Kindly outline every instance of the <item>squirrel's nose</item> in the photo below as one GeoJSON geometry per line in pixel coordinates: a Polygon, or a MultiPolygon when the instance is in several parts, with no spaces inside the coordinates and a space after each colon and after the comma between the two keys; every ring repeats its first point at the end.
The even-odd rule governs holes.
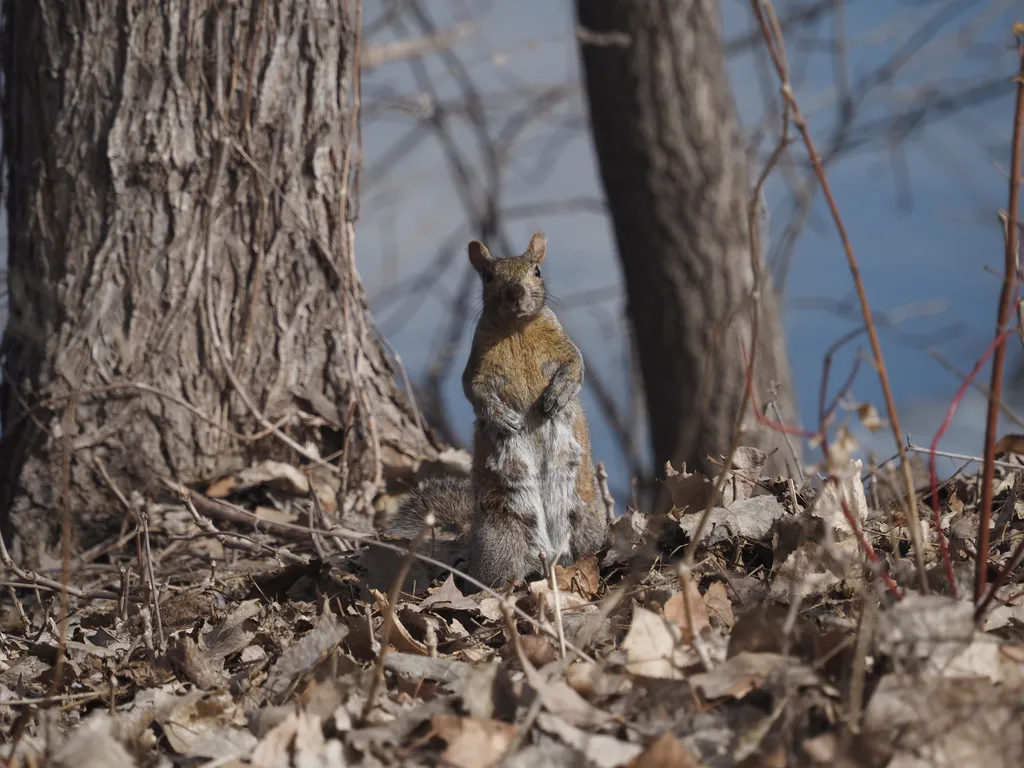
{"type": "Polygon", "coordinates": [[[525,295],[525,290],[522,284],[517,283],[510,286],[508,293],[509,299],[516,302],[521,300],[525,295]]]}

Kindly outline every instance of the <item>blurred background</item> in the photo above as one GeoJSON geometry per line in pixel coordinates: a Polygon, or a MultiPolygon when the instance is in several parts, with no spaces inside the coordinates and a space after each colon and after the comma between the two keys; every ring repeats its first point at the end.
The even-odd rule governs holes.
{"type": "MultiPolygon", "coordinates": [[[[561,303],[555,308],[588,360],[585,402],[591,415],[595,457],[605,462],[619,498],[635,473],[653,471],[639,383],[631,359],[623,281],[590,130],[577,38],[579,25],[573,3],[527,0],[514,2],[367,2],[364,7],[363,143],[365,156],[356,256],[376,322],[400,353],[425,412],[462,446],[469,443],[472,417],[459,382],[479,305],[478,286],[465,257],[465,243],[486,225],[504,234],[519,253],[537,228],[549,236],[546,278],[561,303]],[[411,43],[436,52],[409,59],[399,45],[411,43]]],[[[791,77],[847,227],[876,317],[903,429],[917,445],[928,445],[962,379],[949,366],[966,373],[991,341],[1004,253],[999,211],[1005,209],[1016,56],[1011,31],[1018,2],[794,0],[775,4],[785,32],[791,77]]],[[[824,353],[840,336],[860,325],[860,312],[842,248],[799,142],[783,158],[763,189],[767,211],[765,257],[779,290],[800,421],[813,430],[817,423],[817,395],[824,353]]],[[[731,86],[749,156],[751,185],[777,143],[781,111],[778,82],[748,2],[721,0],[721,20],[731,86]]],[[[947,450],[981,455],[985,397],[971,388],[941,446],[947,450]]],[[[854,400],[884,407],[874,369],[865,363],[851,387],[854,400]]],[[[889,432],[869,433],[853,417],[850,424],[863,448],[883,458],[895,452],[889,432]]],[[[871,356],[863,336],[837,355],[832,381],[837,389],[857,355],[871,356]]],[[[1007,404],[1019,403],[1019,343],[1010,347],[1007,404]]]]}

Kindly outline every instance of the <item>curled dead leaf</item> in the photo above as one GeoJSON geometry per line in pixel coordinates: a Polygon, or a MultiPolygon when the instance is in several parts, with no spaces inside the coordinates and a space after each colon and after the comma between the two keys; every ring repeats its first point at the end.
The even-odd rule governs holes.
{"type": "Polygon", "coordinates": [[[621,645],[627,656],[626,670],[636,676],[677,680],[685,678],[685,668],[700,661],[695,652],[684,643],[682,630],[673,622],[645,608],[634,606],[631,625],[621,645]]]}
{"type": "MultiPolygon", "coordinates": [[[[734,453],[729,475],[724,486],[720,500],[721,505],[727,507],[736,502],[750,498],[757,487],[768,457],[765,452],[753,447],[741,446],[734,453]]],[[[717,487],[717,477],[714,485],[717,487]]]]}
{"type": "Polygon", "coordinates": [[[597,595],[600,589],[600,581],[599,562],[595,553],[580,558],[570,566],[556,566],[555,571],[557,587],[564,594],[576,594],[588,601],[597,595]]]}
{"type": "Polygon", "coordinates": [[[858,405],[856,411],[861,422],[870,432],[874,433],[879,431],[886,426],[886,423],[881,417],[874,405],[868,402],[865,402],[858,405]]]}
{"type": "Polygon", "coordinates": [[[721,501],[713,482],[703,475],[687,472],[684,464],[681,472],[677,472],[668,461],[665,467],[664,484],[670,495],[674,509],[694,511],[705,508],[709,499],[714,497],[716,505],[721,501]]]}
{"type": "Polygon", "coordinates": [[[691,642],[693,633],[699,635],[704,628],[709,626],[709,618],[706,606],[696,585],[692,580],[687,580],[687,595],[681,591],[673,593],[664,605],[664,615],[666,619],[674,623],[681,631],[686,642],[691,642]],[[689,617],[687,613],[687,601],[689,605],[689,617]],[[692,634],[690,623],[691,619],[693,623],[692,634]]]}
{"type": "Polygon", "coordinates": [[[709,619],[713,620],[718,625],[728,630],[732,629],[735,619],[731,601],[728,594],[728,588],[724,582],[716,581],[710,585],[703,598],[709,619]]]}
{"type": "Polygon", "coordinates": [[[703,762],[698,759],[678,741],[670,731],[665,731],[648,745],[643,751],[627,764],[627,768],[703,768],[703,762]]]}
{"type": "Polygon", "coordinates": [[[278,461],[266,460],[256,465],[237,472],[235,476],[236,484],[235,490],[239,491],[260,486],[264,486],[285,493],[298,496],[304,496],[309,493],[310,485],[308,477],[293,465],[278,461]]]}
{"type": "Polygon", "coordinates": [[[496,720],[486,720],[444,713],[432,716],[431,726],[434,733],[448,745],[441,756],[445,763],[463,768],[482,768],[493,765],[500,759],[516,737],[517,730],[515,725],[496,720]]]}

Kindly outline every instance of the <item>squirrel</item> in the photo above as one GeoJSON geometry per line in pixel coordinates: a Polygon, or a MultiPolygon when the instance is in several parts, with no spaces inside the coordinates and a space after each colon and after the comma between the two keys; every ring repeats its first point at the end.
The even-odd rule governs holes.
{"type": "Polygon", "coordinates": [[[582,555],[596,552],[606,541],[607,521],[596,505],[598,490],[591,453],[588,424],[579,398],[585,370],[582,355],[549,307],[540,268],[546,253],[546,237],[537,231],[523,255],[494,259],[482,242],[473,240],[468,247],[470,263],[482,280],[483,307],[461,383],[475,415],[471,478],[444,476],[424,480],[403,502],[390,524],[389,532],[410,539],[420,532],[426,512],[433,511],[436,527],[469,536],[469,574],[495,589],[544,573],[541,552],[549,564],[574,561],[582,555]]]}

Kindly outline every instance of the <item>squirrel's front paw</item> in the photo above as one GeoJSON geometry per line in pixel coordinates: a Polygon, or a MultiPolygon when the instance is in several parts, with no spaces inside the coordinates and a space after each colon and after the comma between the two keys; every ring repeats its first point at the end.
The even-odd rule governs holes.
{"type": "Polygon", "coordinates": [[[509,407],[495,398],[487,403],[483,413],[485,420],[493,424],[501,430],[510,433],[517,433],[523,429],[525,422],[524,415],[509,407]]]}
{"type": "Polygon", "coordinates": [[[542,395],[540,404],[543,415],[549,418],[562,411],[578,393],[580,389],[580,383],[566,378],[562,378],[557,376],[542,395]]]}
{"type": "Polygon", "coordinates": [[[505,408],[497,411],[493,414],[492,422],[496,424],[501,430],[511,433],[516,433],[522,430],[525,422],[523,415],[511,409],[505,408]]]}

